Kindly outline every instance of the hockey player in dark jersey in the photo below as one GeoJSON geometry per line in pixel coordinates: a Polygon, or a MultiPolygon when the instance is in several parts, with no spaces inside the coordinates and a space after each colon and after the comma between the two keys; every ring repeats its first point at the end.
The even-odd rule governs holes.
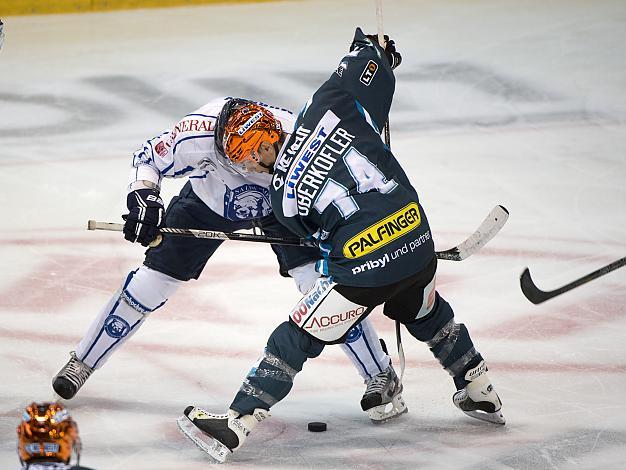
{"type": "MultiPolygon", "coordinates": [[[[295,376],[308,358],[317,357],[326,344],[340,343],[352,327],[361,321],[379,304],[386,316],[403,324],[412,336],[425,343],[453,379],[457,390],[453,396],[453,403],[469,416],[493,423],[504,424],[500,400],[486,374],[487,368],[481,354],[475,349],[466,326],[455,322],[453,309],[434,288],[437,260],[428,221],[415,189],[380,135],[390,109],[395,85],[393,69],[401,61],[392,40],[382,49],[373,36],[366,36],[357,28],[350,50],[330,77],[312,96],[300,113],[291,136],[278,152],[275,146],[261,145],[258,151],[231,159],[244,170],[273,173],[271,199],[274,212],[279,221],[297,235],[317,242],[321,254],[315,268],[322,276],[291,312],[290,319],[277,327],[268,340],[264,358],[249,374],[225,415],[213,415],[190,405],[178,421],[181,430],[218,461],[240,446],[256,424],[269,416],[270,407],[289,393],[295,376]]],[[[381,382],[381,388],[391,385],[381,382]]]]}
{"type": "MultiPolygon", "coordinates": [[[[72,399],[95,371],[103,367],[111,356],[124,346],[149,318],[168,302],[184,283],[198,278],[223,241],[166,236],[155,246],[154,241],[162,227],[184,227],[231,232],[244,229],[261,229],[267,235],[277,237],[292,236],[287,228],[277,222],[271,212],[269,187],[272,179],[267,168],[259,167],[262,171],[244,172],[230,164],[227,154],[234,158],[251,149],[257,150],[259,145],[282,144],[293,131],[295,116],[291,111],[259,102],[238,98],[226,97],[213,100],[183,118],[170,129],[147,141],[134,153],[129,178],[127,201],[129,213],[125,215],[124,237],[131,242],[149,246],[143,264],[127,274],[121,285],[102,306],[69,359],[53,379],[53,388],[58,395],[67,400],[72,399]],[[168,179],[187,178],[187,182],[165,209],[160,194],[161,187],[168,179]]],[[[384,350],[372,324],[366,319],[353,330],[341,347],[364,380],[366,388],[360,404],[374,422],[379,423],[407,412],[401,397],[402,388],[388,355],[384,350]],[[384,407],[378,390],[380,379],[392,377],[396,385],[391,395],[396,404],[393,408],[384,407]]],[[[314,270],[319,251],[315,248],[273,245],[281,275],[292,277],[301,293],[305,293],[320,275],[314,270]]]]}

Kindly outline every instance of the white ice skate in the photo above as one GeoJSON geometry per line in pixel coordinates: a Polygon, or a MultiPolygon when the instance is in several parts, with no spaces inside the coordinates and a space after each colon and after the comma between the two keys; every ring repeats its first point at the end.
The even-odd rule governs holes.
{"type": "Polygon", "coordinates": [[[366,382],[367,386],[366,390],[361,400],[361,406],[363,410],[367,412],[373,423],[380,424],[408,412],[408,409],[401,395],[403,388],[402,384],[391,364],[390,364],[387,369],[373,377],[366,382]]]}
{"type": "Polygon", "coordinates": [[[479,365],[474,368],[466,372],[465,379],[470,381],[465,388],[457,391],[453,396],[453,401],[455,405],[467,415],[474,418],[492,423],[504,425],[506,421],[501,411],[502,403],[489,380],[486,374],[487,368],[483,360],[479,365]]]}
{"type": "Polygon", "coordinates": [[[188,406],[185,410],[183,415],[176,420],[180,431],[213,459],[216,463],[223,463],[230,454],[241,446],[254,427],[260,422],[270,416],[269,411],[262,409],[255,409],[252,415],[242,415],[231,409],[225,414],[212,414],[194,406],[188,406]]]}

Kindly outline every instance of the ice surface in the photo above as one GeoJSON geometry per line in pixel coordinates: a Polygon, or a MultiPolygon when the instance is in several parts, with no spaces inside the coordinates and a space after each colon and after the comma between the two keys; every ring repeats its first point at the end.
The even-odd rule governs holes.
{"type": "MultiPolygon", "coordinates": [[[[555,288],[626,255],[626,66],[626,4],[622,1],[386,1],[383,22],[403,55],[391,118],[392,148],[410,175],[427,210],[438,250],[449,248],[469,235],[495,204],[503,204],[512,213],[506,227],[480,254],[460,263],[440,262],[438,287],[470,330],[504,404],[505,428],[464,417],[452,404],[453,383],[423,345],[404,335],[407,366],[404,395],[410,412],[397,422],[374,427],[358,405],[365,386],[337,347],[329,347],[298,376],[293,390],[227,465],[231,468],[622,469],[626,460],[626,345],[626,269],[621,269],[537,307],[522,297],[517,278],[526,265],[541,288],[555,288]],[[327,433],[308,433],[308,421],[327,421],[327,433]]],[[[29,401],[52,399],[51,380],[102,305],[143,257],[143,248],[125,243],[119,235],[85,231],[87,219],[117,221],[124,210],[126,178],[131,153],[145,141],[215,96],[240,95],[298,109],[338,63],[356,26],[375,32],[375,2],[315,0],[73,15],[4,18],[7,39],[0,55],[0,468],[16,468],[15,428],[22,409],[29,401]]],[[[79,424],[84,446],[82,463],[100,469],[198,469],[207,467],[207,457],[179,434],[174,420],[189,403],[222,413],[264,346],[265,339],[299,297],[290,279],[280,279],[269,247],[232,242],[219,249],[198,282],[191,282],[150,319],[148,324],[91,379],[69,406],[79,424]]],[[[393,324],[377,311],[373,318],[388,345],[394,345],[393,324]]],[[[169,198],[181,185],[171,180],[163,192],[169,198]]]]}

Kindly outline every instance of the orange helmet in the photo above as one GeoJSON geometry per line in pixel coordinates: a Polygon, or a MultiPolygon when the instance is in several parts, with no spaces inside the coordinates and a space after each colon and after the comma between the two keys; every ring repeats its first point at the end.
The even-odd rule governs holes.
{"type": "Polygon", "coordinates": [[[269,110],[257,104],[243,100],[238,100],[231,108],[224,126],[221,144],[225,155],[234,163],[241,163],[256,153],[262,141],[267,141],[273,144],[278,142],[282,134],[282,125],[269,110]]]}
{"type": "Polygon", "coordinates": [[[67,409],[59,403],[33,403],[26,407],[23,413],[21,421],[17,428],[18,440],[18,454],[22,463],[40,459],[68,463],[74,451],[78,460],[80,453],[80,440],[76,423],[71,417],[67,409]]]}

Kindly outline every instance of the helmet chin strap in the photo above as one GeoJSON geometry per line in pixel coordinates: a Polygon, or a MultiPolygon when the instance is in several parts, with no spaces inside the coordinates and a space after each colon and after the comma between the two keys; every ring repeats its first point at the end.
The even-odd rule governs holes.
{"type": "Polygon", "coordinates": [[[259,160],[258,165],[268,170],[269,174],[273,174],[274,170],[274,165],[267,165],[264,163],[260,161],[259,160]]]}

